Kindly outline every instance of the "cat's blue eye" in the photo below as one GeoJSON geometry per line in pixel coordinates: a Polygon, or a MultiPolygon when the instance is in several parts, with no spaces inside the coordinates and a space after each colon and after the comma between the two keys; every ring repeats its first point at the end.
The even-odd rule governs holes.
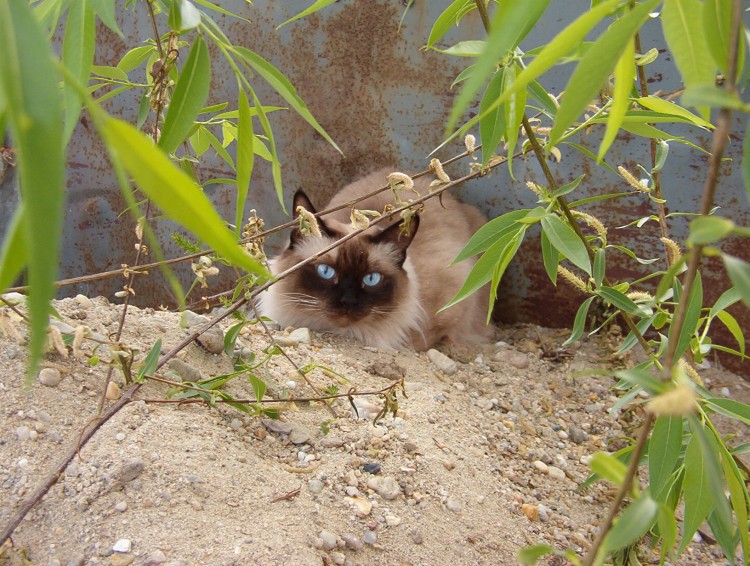
{"type": "Polygon", "coordinates": [[[369,273],[364,276],[363,280],[364,285],[369,286],[375,286],[380,282],[382,278],[381,274],[377,272],[369,273]]]}
{"type": "Polygon", "coordinates": [[[317,272],[320,277],[326,280],[333,279],[336,274],[335,270],[332,266],[325,264],[319,264],[317,267],[317,272]]]}

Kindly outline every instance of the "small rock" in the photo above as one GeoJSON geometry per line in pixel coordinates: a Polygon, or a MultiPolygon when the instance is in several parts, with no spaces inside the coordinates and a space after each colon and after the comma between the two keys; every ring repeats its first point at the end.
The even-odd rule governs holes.
{"type": "Polygon", "coordinates": [[[78,294],[74,298],[77,303],[81,308],[86,309],[91,309],[94,305],[92,300],[84,295],[78,294]]]}
{"type": "Polygon", "coordinates": [[[292,424],[290,423],[272,419],[262,419],[261,422],[270,432],[274,432],[280,434],[289,434],[292,432],[293,428],[292,424]]]}
{"type": "Polygon", "coordinates": [[[115,440],[119,442],[125,441],[126,437],[125,433],[120,432],[115,435],[115,440]]]}
{"type": "Polygon", "coordinates": [[[196,339],[198,343],[210,353],[215,354],[221,354],[224,350],[224,332],[219,328],[215,326],[212,327],[202,334],[196,339]]]}
{"type": "Polygon", "coordinates": [[[368,463],[363,466],[363,471],[375,475],[379,474],[381,471],[381,466],[380,464],[375,462],[376,463],[368,463]]]}
{"type": "Polygon", "coordinates": [[[345,490],[346,494],[351,497],[355,497],[359,496],[360,493],[358,488],[354,486],[347,486],[345,490]]]}
{"type": "Polygon", "coordinates": [[[577,444],[581,444],[587,441],[589,438],[588,434],[582,429],[576,426],[572,425],[569,428],[568,433],[570,440],[577,444]]]}
{"type": "Polygon", "coordinates": [[[340,447],[344,445],[344,440],[338,437],[330,436],[326,436],[318,442],[318,446],[325,448],[335,448],[340,447]]]}
{"type": "Polygon", "coordinates": [[[121,513],[126,511],[128,507],[128,505],[126,501],[120,501],[115,505],[115,509],[116,511],[121,513]]]}
{"type": "Polygon", "coordinates": [[[117,553],[127,553],[131,552],[132,548],[132,542],[128,539],[119,539],[112,548],[113,551],[117,553]]]}
{"type": "Polygon", "coordinates": [[[536,505],[523,503],[521,507],[522,512],[526,515],[529,520],[534,522],[538,520],[539,516],[538,508],[536,505]]]}
{"type": "Polygon", "coordinates": [[[354,551],[358,551],[362,549],[364,545],[362,541],[354,535],[346,534],[342,534],[341,539],[346,543],[346,547],[354,551]]]}
{"type": "Polygon", "coordinates": [[[549,512],[548,508],[544,505],[541,504],[537,506],[539,520],[544,523],[547,523],[549,520],[549,512]]]}
{"type": "Polygon", "coordinates": [[[385,517],[386,525],[390,527],[396,527],[400,525],[402,521],[400,517],[393,515],[386,515],[385,517]]]}
{"type": "Polygon", "coordinates": [[[338,566],[342,566],[346,564],[346,557],[343,553],[339,552],[332,552],[328,555],[333,563],[338,566]]]}
{"type": "Polygon", "coordinates": [[[372,502],[368,499],[361,497],[348,497],[344,499],[346,499],[352,506],[356,507],[358,511],[358,515],[363,517],[367,516],[371,513],[372,509],[372,502]]]}
{"type": "Polygon", "coordinates": [[[562,469],[554,466],[549,466],[547,472],[550,477],[560,480],[564,480],[566,478],[565,473],[562,469]]]}
{"type": "Polygon", "coordinates": [[[243,424],[242,420],[238,418],[233,418],[230,422],[229,427],[233,430],[238,430],[242,428],[243,424]]]}
{"type": "Polygon", "coordinates": [[[309,328],[298,328],[293,331],[287,336],[280,336],[276,337],[276,343],[283,347],[290,347],[302,344],[309,344],[311,341],[311,334],[309,328]]]}
{"type": "Polygon", "coordinates": [[[479,398],[476,403],[477,407],[485,411],[491,411],[494,406],[493,402],[489,399],[483,398],[479,398]]]}
{"type": "Polygon", "coordinates": [[[387,362],[377,361],[366,368],[367,372],[392,380],[397,380],[405,377],[406,373],[405,369],[394,361],[387,362]]]}
{"type": "Polygon", "coordinates": [[[546,474],[548,473],[548,468],[547,464],[546,464],[540,460],[537,460],[533,462],[533,466],[539,471],[546,474]]]}
{"type": "Polygon", "coordinates": [[[64,565],[69,566],[83,566],[86,562],[85,556],[82,554],[76,554],[69,558],[64,565]]]}
{"type": "Polygon", "coordinates": [[[43,385],[50,387],[57,387],[62,380],[62,376],[59,370],[55,368],[43,368],[38,375],[38,381],[43,385]]]}
{"type": "Polygon", "coordinates": [[[344,476],[344,480],[348,486],[358,487],[359,483],[359,480],[354,470],[349,470],[344,476]]]}
{"type": "Polygon", "coordinates": [[[427,356],[436,368],[442,373],[447,376],[455,374],[458,368],[456,362],[451,359],[442,353],[434,349],[427,350],[427,356]]]}
{"type": "Polygon", "coordinates": [[[322,530],[319,535],[319,538],[323,541],[323,550],[331,550],[337,547],[337,535],[334,533],[327,530],[322,530]]]}
{"type": "Polygon", "coordinates": [[[460,512],[463,506],[461,502],[456,499],[449,497],[446,501],[446,508],[453,512],[460,512]]]}
{"type": "Polygon", "coordinates": [[[177,373],[183,381],[194,382],[202,381],[203,377],[201,373],[198,369],[178,358],[173,358],[168,363],[168,368],[177,373]]]}
{"type": "Polygon", "coordinates": [[[402,492],[401,487],[394,477],[387,476],[385,477],[375,477],[370,479],[367,483],[368,487],[373,490],[384,499],[388,500],[392,500],[398,497],[402,492]]]}
{"type": "Polygon", "coordinates": [[[134,562],[134,557],[132,554],[124,553],[122,554],[116,554],[112,555],[109,562],[109,566],[129,566],[134,562]]]}
{"type": "Polygon", "coordinates": [[[309,442],[311,437],[310,433],[306,430],[301,428],[294,427],[289,434],[289,439],[293,444],[298,445],[304,444],[309,442]]]}
{"type": "Polygon", "coordinates": [[[147,556],[144,560],[143,565],[146,566],[155,566],[163,563],[167,561],[165,554],[160,550],[156,550],[147,556]]]}
{"type": "Polygon", "coordinates": [[[374,545],[377,541],[377,534],[373,531],[366,531],[363,536],[362,539],[364,543],[370,545],[374,545]]]}
{"type": "Polygon", "coordinates": [[[180,320],[180,326],[184,328],[189,328],[206,323],[210,320],[205,316],[197,314],[189,310],[185,310],[182,314],[180,320]]]}
{"type": "Polygon", "coordinates": [[[515,368],[520,369],[524,369],[528,368],[529,364],[529,360],[527,355],[523,353],[519,352],[511,352],[508,356],[506,361],[515,368]]]}
{"type": "Polygon", "coordinates": [[[419,545],[423,544],[423,538],[422,534],[418,531],[412,531],[411,534],[411,538],[413,543],[419,545]]]}
{"type": "Polygon", "coordinates": [[[127,483],[138,477],[145,469],[145,462],[139,459],[133,459],[124,463],[116,473],[114,477],[122,483],[127,483]]]}
{"type": "Polygon", "coordinates": [[[25,441],[30,439],[31,435],[31,429],[26,426],[21,426],[16,429],[16,433],[19,441],[25,441]]]}
{"type": "Polygon", "coordinates": [[[121,389],[117,383],[110,381],[107,386],[105,397],[108,400],[115,400],[119,399],[122,393],[121,389]]]}
{"type": "Polygon", "coordinates": [[[319,494],[323,491],[324,487],[324,482],[319,479],[311,479],[308,483],[308,488],[311,493],[315,494],[319,494]]]}

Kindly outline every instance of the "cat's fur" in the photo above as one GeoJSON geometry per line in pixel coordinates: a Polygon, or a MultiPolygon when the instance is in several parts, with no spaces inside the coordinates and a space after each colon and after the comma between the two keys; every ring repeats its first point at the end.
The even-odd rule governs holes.
{"type": "MultiPolygon", "coordinates": [[[[277,283],[261,296],[261,312],[284,326],[305,327],[354,337],[369,345],[391,349],[411,346],[417,350],[424,350],[444,340],[460,343],[480,342],[488,338],[490,330],[485,324],[488,296],[483,289],[446,311],[436,312],[458,292],[475,261],[467,260],[453,266],[449,265],[471,236],[486,220],[474,206],[459,202],[444,192],[441,205],[437,198],[429,199],[419,217],[413,218],[411,235],[400,234],[398,216],[374,226],[277,283]],[[336,276],[326,281],[318,272],[319,264],[327,264],[335,269],[336,276]],[[362,279],[370,273],[381,273],[381,280],[376,286],[366,286],[362,279]]],[[[349,207],[318,219],[322,237],[304,236],[294,227],[288,247],[270,262],[272,273],[277,274],[312,256],[352,231],[349,207]]],[[[345,203],[385,185],[387,176],[394,169],[383,169],[345,187],[333,198],[326,208],[345,203]]],[[[393,204],[393,192],[387,190],[356,204],[357,209],[383,211],[386,204],[393,204]]],[[[315,212],[305,194],[298,191],[292,209],[300,205],[310,211],[315,212]]],[[[429,191],[429,179],[415,181],[415,188],[423,195],[429,191]]],[[[415,198],[411,191],[401,191],[402,198],[415,198]]]]}

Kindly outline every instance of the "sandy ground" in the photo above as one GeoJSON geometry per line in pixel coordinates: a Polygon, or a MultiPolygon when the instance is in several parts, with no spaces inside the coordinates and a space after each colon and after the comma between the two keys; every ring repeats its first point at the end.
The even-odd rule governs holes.
{"type": "MultiPolygon", "coordinates": [[[[559,351],[568,332],[527,326],[497,328],[495,343],[477,348],[444,350],[450,360],[430,359],[425,353],[383,352],[330,335],[274,333],[289,344],[283,349],[298,366],[315,363],[337,372],[317,369],[307,374],[320,390],[335,384],[341,392],[379,390],[403,376],[406,388],[398,393],[398,411],[373,422],[384,401],[380,396],[358,397],[338,400],[331,405],[338,419],[321,403],[298,402],[284,406],[279,422],[248,415],[225,405],[163,404],[169,386],[150,382],[85,445],[54,486],[23,521],[0,557],[0,564],[287,565],[354,564],[370,565],[517,564],[517,550],[538,541],[584,553],[613,494],[610,486],[601,482],[580,493],[575,489],[589,474],[584,462],[596,451],[622,448],[638,420],[629,409],[609,416],[615,400],[613,377],[586,375],[587,370],[627,363],[611,356],[619,337],[610,335],[559,351]]],[[[89,364],[96,344],[86,340],[75,356],[48,355],[47,385],[22,386],[26,351],[7,326],[0,336],[0,526],[75,442],[84,424],[94,417],[106,371],[107,349],[98,348],[99,366],[89,364]],[[55,385],[55,368],[63,379],[55,385]]],[[[131,309],[122,343],[145,355],[159,338],[164,352],[188,335],[176,313],[131,309]]],[[[66,325],[84,325],[103,337],[115,331],[120,308],[104,299],[81,297],[55,302],[66,325]]],[[[232,372],[234,357],[192,343],[161,376],[174,380],[198,374],[205,378],[232,372]]],[[[267,395],[305,397],[313,393],[286,359],[277,355],[255,372],[268,384],[267,395]]],[[[747,401],[749,387],[742,379],[714,368],[701,372],[710,389],[747,401]]],[[[697,541],[674,564],[726,564],[716,546],[697,541]]],[[[261,357],[270,340],[257,326],[239,337],[239,345],[261,357]]],[[[253,388],[245,374],[224,386],[235,398],[253,398],[253,388]]],[[[740,441],[748,441],[747,426],[731,424],[740,441]]],[[[659,558],[647,549],[640,552],[643,563],[659,558]]],[[[115,372],[115,381],[124,388],[122,373],[115,372]]],[[[24,336],[23,323],[10,323],[24,336]]]]}

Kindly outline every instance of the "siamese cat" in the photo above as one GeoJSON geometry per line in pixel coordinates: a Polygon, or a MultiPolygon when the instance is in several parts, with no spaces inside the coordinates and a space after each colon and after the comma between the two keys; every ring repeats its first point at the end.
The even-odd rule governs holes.
{"type": "MultiPolygon", "coordinates": [[[[476,230],[484,224],[485,219],[476,207],[461,203],[446,192],[442,197],[442,206],[437,197],[426,201],[423,210],[412,218],[409,234],[402,232],[398,215],[373,226],[272,286],[261,295],[260,308],[262,314],[276,321],[282,326],[304,327],[353,337],[368,345],[384,349],[405,349],[426,350],[443,341],[458,343],[478,343],[490,338],[491,330],[485,323],[488,305],[487,292],[484,288],[446,311],[438,312],[459,290],[475,262],[470,259],[451,266],[452,261],[476,230]]],[[[270,261],[271,272],[275,275],[320,252],[338,239],[353,231],[349,207],[318,218],[320,236],[303,235],[298,226],[293,228],[288,245],[281,254],[270,261]]],[[[389,169],[384,169],[346,186],[328,204],[326,209],[343,204],[386,185],[389,169]]],[[[394,205],[394,194],[389,189],[354,205],[357,209],[383,212],[386,205],[394,205]]],[[[297,207],[301,206],[311,213],[317,212],[304,192],[298,191],[293,200],[294,217],[298,217],[297,207]]],[[[414,189],[422,195],[429,191],[429,179],[416,179],[414,189]]],[[[412,192],[401,190],[401,199],[412,198],[412,192]]]]}

